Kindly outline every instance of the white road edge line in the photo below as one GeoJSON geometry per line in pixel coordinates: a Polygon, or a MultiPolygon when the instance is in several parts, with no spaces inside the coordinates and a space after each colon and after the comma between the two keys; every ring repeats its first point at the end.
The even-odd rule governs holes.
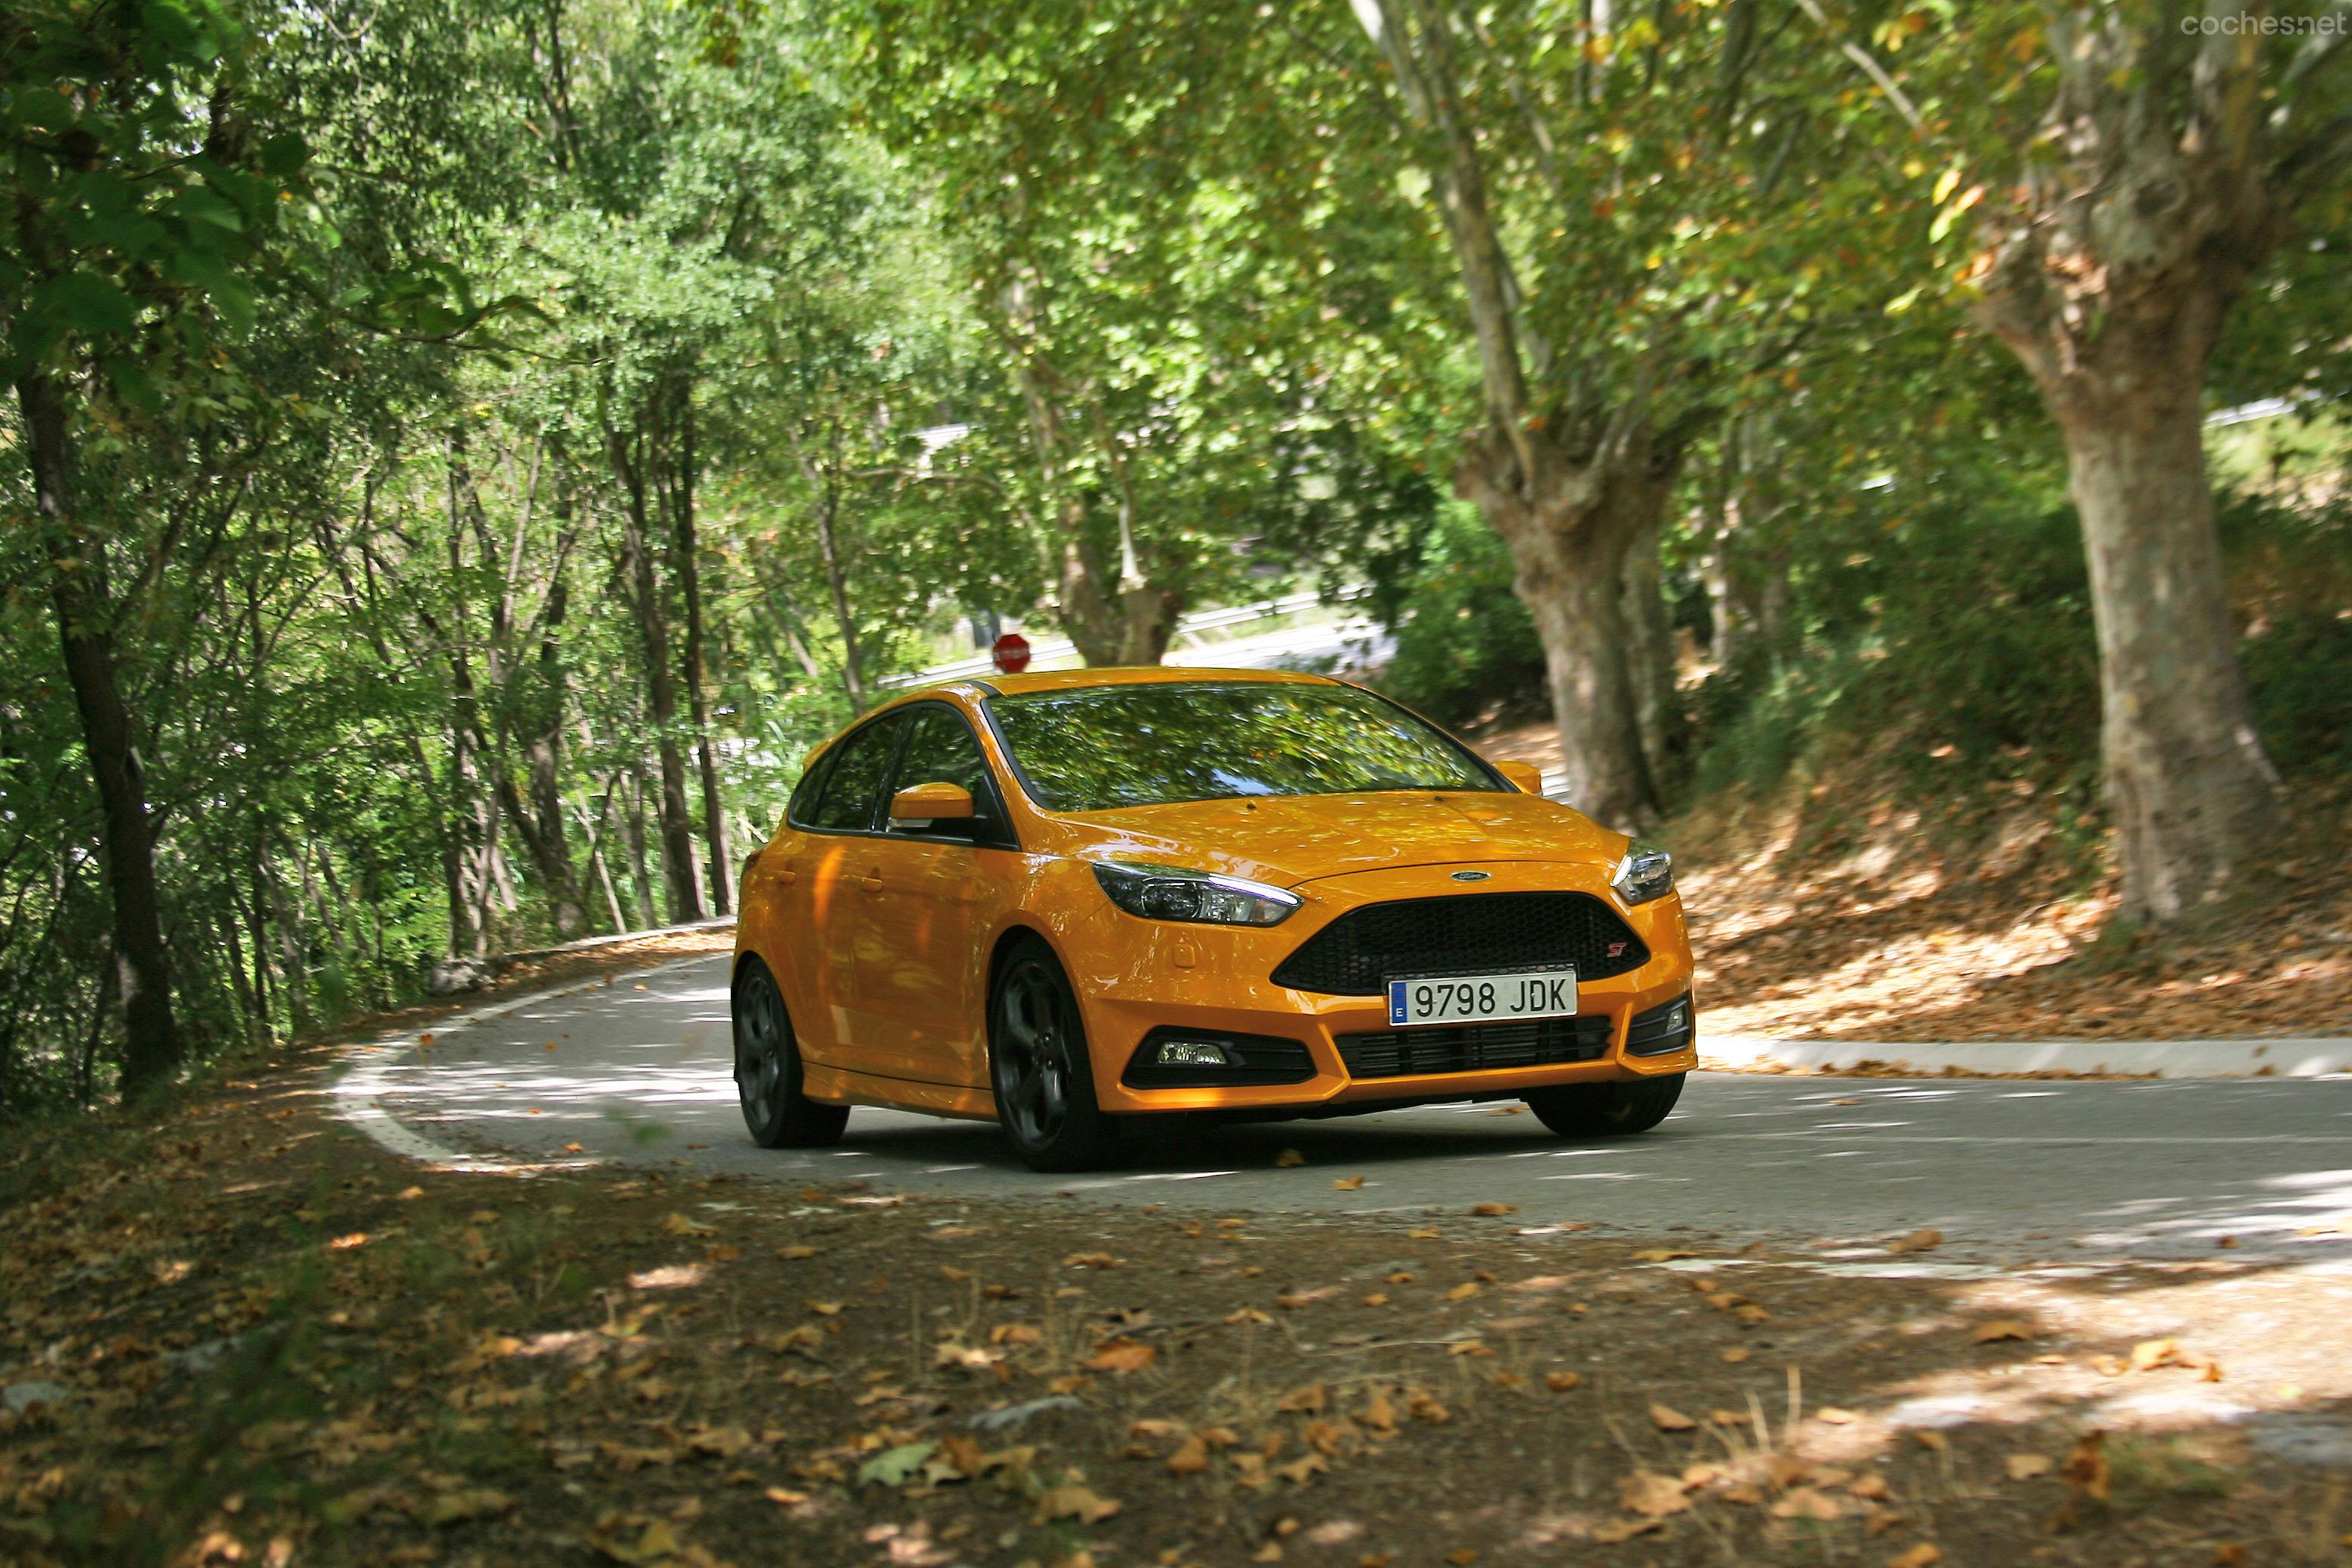
{"type": "MultiPolygon", "coordinates": [[[[546,988],[435,1021],[430,1028],[386,1033],[372,1043],[355,1043],[344,1049],[341,1058],[353,1064],[338,1077],[329,1092],[338,1103],[334,1113],[394,1155],[438,1168],[467,1173],[524,1174],[543,1167],[543,1161],[525,1164],[460,1154],[402,1124],[382,1103],[389,1070],[402,1064],[404,1053],[420,1054],[420,1036],[453,1034],[491,1019],[581,991],[604,988],[610,976],[546,988]]],[[[638,970],[619,971],[639,980],[730,956],[709,952],[638,970]]]]}

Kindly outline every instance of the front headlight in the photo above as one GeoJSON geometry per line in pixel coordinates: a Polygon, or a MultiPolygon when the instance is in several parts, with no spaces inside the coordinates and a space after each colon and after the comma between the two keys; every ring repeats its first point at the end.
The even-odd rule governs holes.
{"type": "Polygon", "coordinates": [[[1661,897],[1674,889],[1672,855],[1664,848],[1635,839],[1629,844],[1626,853],[1612,876],[1612,886],[1626,905],[1635,905],[1661,897]]]}
{"type": "Polygon", "coordinates": [[[1301,905],[1302,898],[1288,891],[1244,878],[1166,866],[1098,861],[1092,865],[1096,876],[1108,898],[1124,912],[1146,918],[1197,923],[1267,926],[1277,925],[1301,905]]]}

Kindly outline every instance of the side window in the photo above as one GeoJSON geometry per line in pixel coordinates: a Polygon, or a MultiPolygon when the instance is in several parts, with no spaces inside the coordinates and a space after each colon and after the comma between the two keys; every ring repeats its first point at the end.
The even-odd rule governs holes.
{"type": "Polygon", "coordinates": [[[821,755],[806,768],[792,792],[787,805],[786,821],[793,826],[805,826],[810,824],[827,773],[838,751],[837,747],[821,755]]]}
{"type": "Polygon", "coordinates": [[[1003,820],[988,764],[967,722],[955,711],[940,706],[927,706],[919,709],[891,787],[893,791],[928,783],[957,784],[971,793],[980,814],[975,824],[891,824],[893,833],[966,839],[976,836],[989,841],[1003,834],[1003,820]]]}
{"type": "Polygon", "coordinates": [[[897,715],[883,716],[853,733],[835,748],[837,754],[826,774],[819,799],[809,818],[809,825],[821,830],[864,831],[873,828],[880,803],[880,790],[903,726],[897,715]]]}

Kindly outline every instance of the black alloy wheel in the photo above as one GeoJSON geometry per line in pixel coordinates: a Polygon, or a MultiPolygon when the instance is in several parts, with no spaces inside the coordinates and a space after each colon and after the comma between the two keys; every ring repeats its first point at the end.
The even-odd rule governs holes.
{"type": "Polygon", "coordinates": [[[1049,949],[1034,940],[1011,952],[1001,967],[992,991],[989,1014],[991,1077],[998,1116],[1020,1156],[1034,1170],[1055,1173],[1090,1169],[1106,1163],[1116,1148],[1115,1123],[1098,1106],[1076,995],[1049,949]]]}
{"type": "Polygon", "coordinates": [[[1562,1136],[1579,1138],[1631,1135],[1647,1132],[1664,1121],[1678,1101],[1687,1074],[1677,1073],[1634,1081],[1559,1085],[1528,1093],[1526,1102],[1547,1128],[1562,1136]]]}
{"type": "Polygon", "coordinates": [[[751,957],[741,967],[731,993],[731,1010],[735,1048],[734,1077],[746,1125],[755,1142],[766,1148],[824,1146],[838,1141],[845,1128],[850,1108],[814,1102],[803,1092],[803,1075],[788,1013],[773,977],[760,960],[751,957]]]}

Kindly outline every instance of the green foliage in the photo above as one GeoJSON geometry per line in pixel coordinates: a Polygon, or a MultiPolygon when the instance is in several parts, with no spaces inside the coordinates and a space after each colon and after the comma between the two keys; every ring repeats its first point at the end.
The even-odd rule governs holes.
{"type": "Polygon", "coordinates": [[[2256,494],[2231,497],[2220,515],[2238,601],[2245,606],[2249,631],[2241,653],[2258,725],[2270,756],[2284,775],[2352,774],[2352,506],[2338,496],[2318,506],[2291,504],[2256,494]]]}
{"type": "Polygon", "coordinates": [[[1507,548],[1470,508],[1458,503],[1442,507],[1417,571],[1410,577],[1393,617],[1396,653],[1380,685],[1399,700],[1444,723],[1460,724],[1487,716],[1499,708],[1540,706],[1545,662],[1527,611],[1513,591],[1513,570],[1507,548]]]}

